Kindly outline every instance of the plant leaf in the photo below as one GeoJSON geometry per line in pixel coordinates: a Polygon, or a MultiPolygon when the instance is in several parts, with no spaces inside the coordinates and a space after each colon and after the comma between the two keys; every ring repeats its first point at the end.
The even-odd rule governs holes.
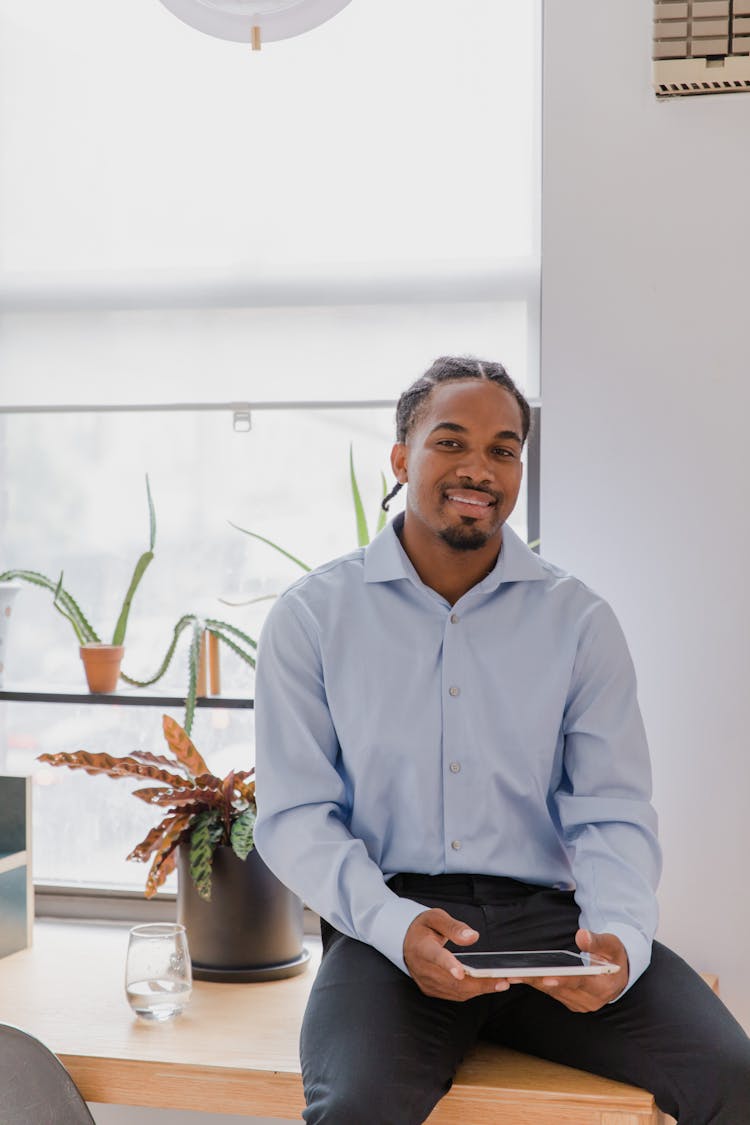
{"type": "Polygon", "coordinates": [[[180,841],[179,837],[174,840],[162,851],[155,857],[147,877],[146,885],[144,893],[146,898],[152,898],[168,876],[175,869],[177,857],[176,850],[180,841]]]}
{"type": "Polygon", "coordinates": [[[143,842],[137,846],[128,858],[147,860],[150,854],[157,852],[146,880],[145,897],[151,898],[173,868],[176,861],[175,850],[193,820],[192,814],[182,812],[164,820],[158,829],[152,830],[143,842]],[[160,836],[155,835],[162,829],[160,836]]]}
{"type": "Polygon", "coordinates": [[[222,788],[222,780],[210,773],[205,773],[199,775],[193,779],[196,787],[214,790],[220,792],[222,788]]]}
{"type": "Polygon", "coordinates": [[[177,842],[175,842],[168,851],[160,854],[156,857],[148,874],[145,891],[145,897],[152,898],[156,893],[159,886],[163,884],[167,877],[174,869],[176,865],[177,856],[176,852],[177,842]]]}
{"type": "Polygon", "coordinates": [[[366,546],[370,542],[369,532],[354,467],[353,458],[353,447],[350,443],[350,453],[349,457],[350,469],[350,481],[355,514],[358,546],[366,546]]]}
{"type": "Polygon", "coordinates": [[[112,640],[112,645],[122,645],[126,636],[127,625],[131,604],[135,593],[144,573],[154,556],[152,550],[142,554],[136,564],[115,628],[112,640]]]}
{"type": "Polygon", "coordinates": [[[166,766],[174,770],[183,770],[186,774],[189,772],[184,764],[175,758],[152,754],[151,752],[140,750],[131,751],[129,756],[136,760],[147,764],[162,765],[166,766]]]}
{"type": "Polygon", "coordinates": [[[193,722],[196,703],[198,675],[200,663],[201,641],[204,630],[204,623],[201,618],[195,617],[192,622],[192,635],[188,652],[188,689],[186,694],[185,707],[184,727],[186,734],[190,734],[193,722]]]}
{"type": "Polygon", "coordinates": [[[212,865],[213,854],[223,835],[223,826],[220,813],[214,810],[207,810],[195,819],[190,836],[190,870],[192,878],[199,895],[206,901],[210,901],[212,865]]]}
{"type": "Polygon", "coordinates": [[[209,807],[219,807],[221,803],[221,796],[212,789],[201,789],[193,788],[176,790],[167,788],[156,787],[134,790],[132,795],[149,804],[160,806],[194,806],[194,811],[202,811],[209,807]]]}
{"type": "Polygon", "coordinates": [[[233,601],[219,596],[218,601],[225,605],[232,607],[243,607],[255,604],[262,601],[269,600],[273,600],[277,598],[278,594],[269,594],[250,599],[241,601],[233,601]]]}
{"type": "Polygon", "coordinates": [[[156,673],[152,676],[144,680],[138,680],[122,672],[121,678],[126,682],[134,686],[147,687],[158,681],[166,672],[173,657],[180,635],[195,619],[195,615],[187,614],[180,618],[173,629],[173,635],[165,655],[156,673]]]}
{"type": "Polygon", "coordinates": [[[150,489],[150,484],[148,474],[146,474],[146,486],[149,515],[149,550],[143,553],[136,564],[115,628],[112,641],[112,645],[122,645],[125,638],[129,614],[133,597],[142,578],[148,566],[153,559],[156,533],[156,516],[150,489]]]}
{"type": "Polygon", "coordinates": [[[256,660],[251,655],[247,653],[238,645],[228,637],[212,627],[209,631],[219,639],[224,644],[237,654],[242,660],[253,668],[256,668],[256,660]]]}
{"type": "Polygon", "coordinates": [[[192,782],[184,777],[171,773],[156,766],[143,764],[130,757],[115,758],[105,754],[91,754],[85,751],[46,753],[38,756],[37,760],[55,766],[66,766],[72,769],[82,769],[91,774],[102,774],[113,777],[146,777],[162,781],[178,789],[192,788],[192,782]]]}
{"type": "Polygon", "coordinates": [[[290,553],[272,541],[259,534],[239,526],[228,520],[230,525],[237,530],[266,544],[289,559],[308,573],[312,568],[290,553]]]}
{"type": "Polygon", "coordinates": [[[252,778],[255,771],[254,766],[249,770],[235,773],[235,787],[240,796],[250,804],[255,806],[255,780],[246,780],[252,778]]]}
{"type": "MultiPolygon", "coordinates": [[[[237,627],[226,622],[211,618],[206,618],[205,624],[209,631],[217,631],[227,632],[243,641],[249,647],[257,650],[257,641],[237,627]]],[[[277,595],[271,595],[268,597],[274,597],[277,595]]],[[[227,638],[220,638],[225,640],[227,638]]]]}
{"type": "Polygon", "coordinates": [[[381,472],[381,477],[382,493],[377,522],[376,527],[376,534],[378,534],[385,526],[387,519],[387,513],[382,507],[382,500],[386,497],[388,490],[388,485],[385,475],[381,472]]]}
{"type": "Polygon", "coordinates": [[[130,860],[145,862],[149,857],[160,845],[172,827],[179,827],[179,831],[187,827],[192,815],[184,810],[179,811],[171,813],[162,820],[160,824],[150,830],[144,840],[137,844],[126,858],[130,860]]]}
{"type": "Polygon", "coordinates": [[[254,845],[254,828],[256,817],[255,809],[248,808],[233,821],[230,837],[231,847],[240,860],[244,861],[254,845]]]}
{"type": "Polygon", "coordinates": [[[149,549],[152,553],[155,549],[156,529],[156,516],[150,488],[150,483],[148,473],[145,477],[149,515],[149,549]]]}
{"type": "Polygon", "coordinates": [[[46,588],[53,592],[53,605],[69,622],[72,626],[80,643],[93,642],[99,642],[100,638],[88,621],[73,597],[62,587],[62,572],[59,580],[55,582],[42,573],[29,570],[18,569],[3,572],[0,576],[0,582],[6,581],[21,580],[40,587],[46,588]]]}
{"type": "Polygon", "coordinates": [[[213,776],[203,758],[184,729],[171,716],[164,714],[162,720],[163,733],[168,744],[177,759],[189,772],[194,779],[202,775],[213,776]]]}

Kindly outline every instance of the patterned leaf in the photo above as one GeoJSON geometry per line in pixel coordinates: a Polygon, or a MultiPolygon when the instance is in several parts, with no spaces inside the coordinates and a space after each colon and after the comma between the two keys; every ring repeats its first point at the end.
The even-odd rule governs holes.
{"type": "Polygon", "coordinates": [[[194,777],[193,781],[196,787],[215,790],[220,792],[222,788],[222,780],[210,773],[205,773],[194,777]]]}
{"type": "Polygon", "coordinates": [[[134,790],[132,795],[149,804],[166,807],[170,805],[181,806],[193,805],[198,809],[203,810],[207,807],[213,807],[221,804],[221,796],[214,790],[200,789],[194,788],[177,790],[168,788],[154,787],[134,790]]]}
{"type": "Polygon", "coordinates": [[[175,868],[177,856],[176,852],[177,842],[175,842],[168,851],[160,854],[156,857],[148,874],[145,892],[145,897],[150,898],[156,894],[159,886],[163,884],[167,877],[175,868]]]}
{"type": "Polygon", "coordinates": [[[235,773],[231,769],[222,782],[221,787],[221,791],[225,801],[229,805],[231,805],[234,793],[235,781],[235,773]]]}
{"type": "Polygon", "coordinates": [[[187,831],[193,820],[192,814],[180,813],[174,817],[171,823],[163,833],[154,861],[147,877],[145,892],[145,897],[151,898],[169,873],[174,867],[174,859],[170,859],[182,837],[183,832],[187,831]]]}
{"type": "Polygon", "coordinates": [[[193,777],[210,773],[209,768],[184,729],[171,716],[164,714],[163,719],[163,729],[165,737],[170,748],[178,759],[189,771],[193,777]]]}
{"type": "Polygon", "coordinates": [[[190,839],[190,870],[193,881],[200,896],[210,902],[212,865],[213,854],[223,835],[223,826],[219,812],[209,810],[199,815],[193,824],[190,839]]]}
{"type": "Polygon", "coordinates": [[[235,774],[235,787],[240,796],[251,805],[255,805],[255,780],[248,781],[247,778],[251,778],[255,773],[254,768],[247,771],[242,771],[235,774]]]}
{"type": "Polygon", "coordinates": [[[147,764],[162,765],[169,767],[170,769],[183,771],[187,773],[187,767],[175,758],[170,758],[161,755],[157,755],[147,751],[138,750],[136,751],[131,751],[129,756],[140,762],[147,764]]]}
{"type": "Polygon", "coordinates": [[[174,816],[170,815],[160,822],[160,824],[150,830],[146,837],[132,850],[126,858],[129,861],[134,861],[145,862],[148,858],[159,845],[167,829],[174,821],[174,816]]]}
{"type": "Polygon", "coordinates": [[[254,829],[256,814],[254,809],[248,808],[235,819],[231,829],[230,842],[233,850],[240,860],[245,860],[254,845],[254,829]]]}
{"type": "Polygon", "coordinates": [[[193,815],[189,810],[182,809],[178,810],[173,810],[162,820],[160,824],[151,830],[143,841],[138,844],[127,857],[127,860],[132,860],[145,862],[154,851],[160,850],[163,843],[168,840],[169,842],[178,837],[181,832],[189,826],[193,815]]]}
{"type": "Polygon", "coordinates": [[[85,751],[46,753],[38,756],[37,760],[56,766],[66,766],[72,769],[82,769],[91,774],[102,774],[113,777],[146,777],[162,781],[176,788],[192,787],[192,781],[164,770],[157,766],[144,764],[129,756],[115,758],[105,754],[90,754],[85,751]]]}

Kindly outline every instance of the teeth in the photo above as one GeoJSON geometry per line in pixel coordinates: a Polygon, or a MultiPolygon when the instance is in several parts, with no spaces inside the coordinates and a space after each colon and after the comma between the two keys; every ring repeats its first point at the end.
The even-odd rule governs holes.
{"type": "Polygon", "coordinates": [[[449,494],[448,499],[450,500],[473,505],[478,506],[489,506],[490,502],[453,496],[449,494]]]}

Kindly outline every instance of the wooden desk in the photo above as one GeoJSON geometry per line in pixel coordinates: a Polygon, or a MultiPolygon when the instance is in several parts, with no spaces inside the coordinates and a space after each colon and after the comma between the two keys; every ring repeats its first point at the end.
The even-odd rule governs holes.
{"type": "MultiPolygon", "coordinates": [[[[304,1105],[297,1050],[299,1025],[319,957],[319,942],[307,940],[313,956],[306,974],[277,982],[233,985],[195,982],[192,1002],[182,1015],[165,1024],[149,1024],[135,1017],[126,1003],[123,984],[127,928],[41,921],[35,927],[33,947],[0,959],[0,1022],[12,1023],[38,1037],[61,1058],[87,1101],[297,1119],[304,1105]]],[[[661,1121],[650,1095],[621,1084],[491,1046],[481,1046],[464,1062],[451,1092],[431,1114],[430,1125],[552,1125],[644,1125],[661,1121]]]]}

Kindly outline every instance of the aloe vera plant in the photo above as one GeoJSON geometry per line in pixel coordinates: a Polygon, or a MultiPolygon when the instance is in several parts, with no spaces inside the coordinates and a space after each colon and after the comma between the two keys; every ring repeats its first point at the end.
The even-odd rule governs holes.
{"type": "Polygon", "coordinates": [[[149,804],[166,810],[166,815],[128,855],[127,859],[151,864],[146,880],[145,897],[151,898],[176,866],[178,845],[189,847],[191,877],[202,899],[210,900],[213,856],[217,846],[228,845],[242,861],[253,848],[256,812],[254,770],[231,771],[222,779],[214,775],[184,729],[170,716],[164,714],[162,722],[164,735],[172,754],[171,758],[138,750],[122,757],[79,751],[41,754],[37,760],[53,765],[83,770],[92,775],[149,779],[161,783],[134,790],[133,795],[149,804]]]}
{"type": "MultiPolygon", "coordinates": [[[[56,581],[37,571],[21,569],[15,569],[0,573],[0,582],[19,580],[51,590],[53,594],[53,606],[71,625],[81,646],[91,643],[102,644],[101,638],[91,624],[75,599],[63,585],[63,571],[56,581]]],[[[115,646],[123,645],[133,598],[147,568],[153,559],[156,534],[156,519],[148,475],[146,475],[146,487],[149,516],[149,548],[141,555],[136,564],[117,619],[111,644],[115,646]]]]}

